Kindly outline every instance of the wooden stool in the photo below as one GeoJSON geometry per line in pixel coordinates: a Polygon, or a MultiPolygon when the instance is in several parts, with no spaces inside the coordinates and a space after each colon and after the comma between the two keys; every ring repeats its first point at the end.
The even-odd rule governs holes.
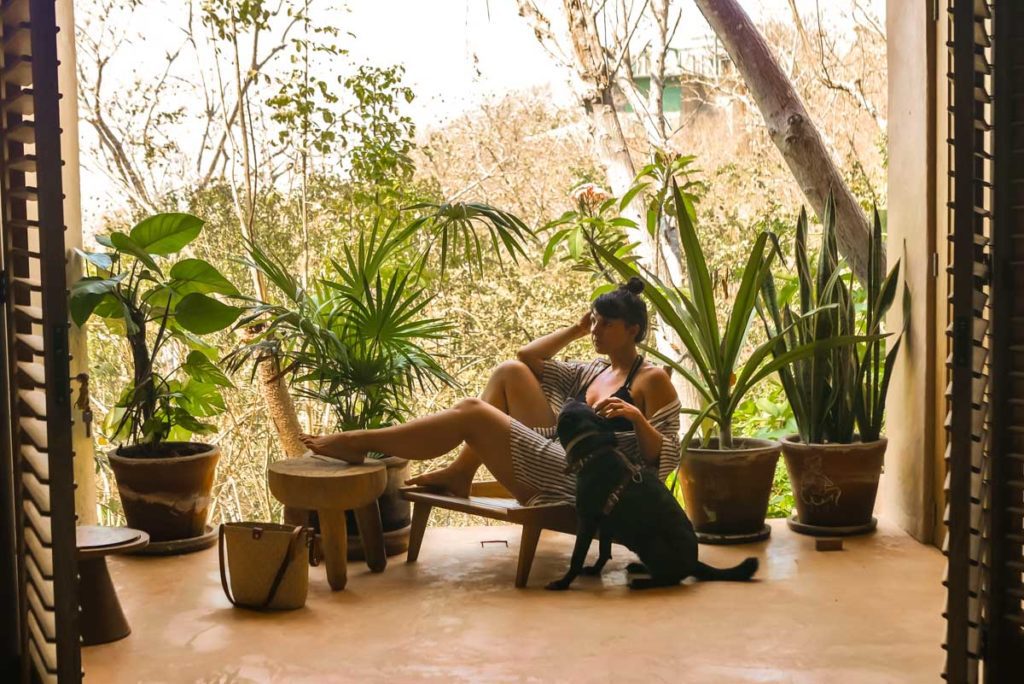
{"type": "Polygon", "coordinates": [[[107,555],[132,551],[146,546],[150,540],[146,532],[130,528],[93,526],[76,527],[76,541],[79,579],[80,619],[81,640],[83,645],[94,645],[120,640],[132,632],[120,604],[109,574],[106,559],[107,555]]]}
{"type": "Polygon", "coordinates": [[[370,461],[354,465],[337,460],[308,457],[281,460],[271,464],[268,471],[270,489],[274,496],[286,506],[316,510],[320,521],[321,538],[328,581],[333,590],[343,590],[347,581],[347,530],[345,510],[354,510],[368,566],[372,572],[382,572],[387,564],[378,499],[385,489],[387,479],[386,468],[383,464],[370,461]]]}

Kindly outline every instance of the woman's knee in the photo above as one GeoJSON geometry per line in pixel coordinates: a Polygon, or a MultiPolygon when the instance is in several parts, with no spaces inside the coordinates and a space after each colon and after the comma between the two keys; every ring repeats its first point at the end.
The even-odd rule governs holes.
{"type": "Polygon", "coordinates": [[[507,360],[498,364],[493,370],[492,375],[503,379],[524,377],[528,376],[532,378],[533,376],[532,372],[526,364],[518,360],[507,360]]]}
{"type": "Polygon", "coordinates": [[[462,425],[468,434],[479,434],[481,430],[486,433],[492,431],[508,421],[507,415],[489,403],[481,399],[473,397],[469,397],[459,400],[452,409],[462,416],[462,425]]]}
{"type": "Polygon", "coordinates": [[[485,413],[489,409],[493,410],[495,408],[479,398],[473,397],[468,397],[460,400],[453,406],[453,410],[469,416],[479,416],[485,413]]]}

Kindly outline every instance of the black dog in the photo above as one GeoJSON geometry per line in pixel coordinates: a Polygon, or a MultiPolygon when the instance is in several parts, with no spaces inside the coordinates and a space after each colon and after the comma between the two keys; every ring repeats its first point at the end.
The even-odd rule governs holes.
{"type": "Polygon", "coordinates": [[[557,434],[566,452],[567,472],[577,472],[576,505],[578,517],[577,537],[569,568],[564,577],[547,585],[548,590],[566,590],[579,574],[598,575],[611,557],[611,544],[613,539],[638,555],[641,564],[630,564],[627,571],[648,574],[650,578],[633,578],[628,585],[634,589],[672,586],[691,576],[701,580],[747,581],[758,570],[758,560],[752,556],[733,568],[718,569],[698,561],[698,543],[692,523],[673,496],[652,470],[643,469],[615,447],[614,435],[604,419],[584,402],[570,401],[563,408],[558,418],[557,434]],[[600,531],[599,557],[593,567],[583,565],[592,541],[600,531]]]}

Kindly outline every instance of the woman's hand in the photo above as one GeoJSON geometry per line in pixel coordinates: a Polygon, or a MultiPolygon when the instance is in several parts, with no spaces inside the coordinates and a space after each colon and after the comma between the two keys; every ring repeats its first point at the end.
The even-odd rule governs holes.
{"type": "Polygon", "coordinates": [[[635,425],[639,421],[646,421],[645,417],[638,407],[623,400],[617,397],[608,397],[598,402],[594,407],[595,412],[600,416],[607,418],[623,417],[635,425]]]}
{"type": "Polygon", "coordinates": [[[589,335],[591,328],[593,316],[591,310],[588,310],[580,319],[575,326],[577,333],[582,337],[589,335]]]}

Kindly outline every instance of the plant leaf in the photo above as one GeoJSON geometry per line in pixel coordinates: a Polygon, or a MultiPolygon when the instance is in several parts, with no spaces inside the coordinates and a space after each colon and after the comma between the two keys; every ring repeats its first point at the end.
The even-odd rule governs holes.
{"type": "Polygon", "coordinates": [[[232,381],[201,351],[191,351],[188,355],[186,361],[181,368],[194,380],[201,383],[225,387],[233,387],[232,381]]]}
{"type": "Polygon", "coordinates": [[[242,312],[242,308],[227,305],[209,296],[199,293],[192,293],[184,297],[178,304],[175,310],[175,317],[178,325],[190,332],[200,335],[207,334],[221,330],[232,324],[242,312]]]}
{"type": "Polygon", "coordinates": [[[118,276],[113,278],[100,278],[90,277],[82,278],[72,285],[69,298],[69,309],[72,319],[78,327],[83,326],[98,306],[105,298],[114,296],[118,285],[124,276],[118,276]]]}
{"type": "Polygon", "coordinates": [[[172,279],[168,286],[182,296],[195,292],[206,294],[214,293],[232,296],[236,296],[240,294],[236,287],[232,284],[213,266],[202,259],[188,258],[175,263],[168,273],[172,279]]]}
{"type": "Polygon", "coordinates": [[[186,213],[163,213],[151,216],[138,223],[130,232],[131,239],[143,250],[154,255],[169,255],[177,252],[190,243],[198,236],[204,223],[201,219],[186,213]]]}
{"type": "Polygon", "coordinates": [[[157,264],[149,254],[129,236],[119,232],[115,232],[110,235],[110,241],[114,249],[122,253],[126,253],[132,255],[148,267],[153,270],[162,275],[162,271],[157,264]]]}

